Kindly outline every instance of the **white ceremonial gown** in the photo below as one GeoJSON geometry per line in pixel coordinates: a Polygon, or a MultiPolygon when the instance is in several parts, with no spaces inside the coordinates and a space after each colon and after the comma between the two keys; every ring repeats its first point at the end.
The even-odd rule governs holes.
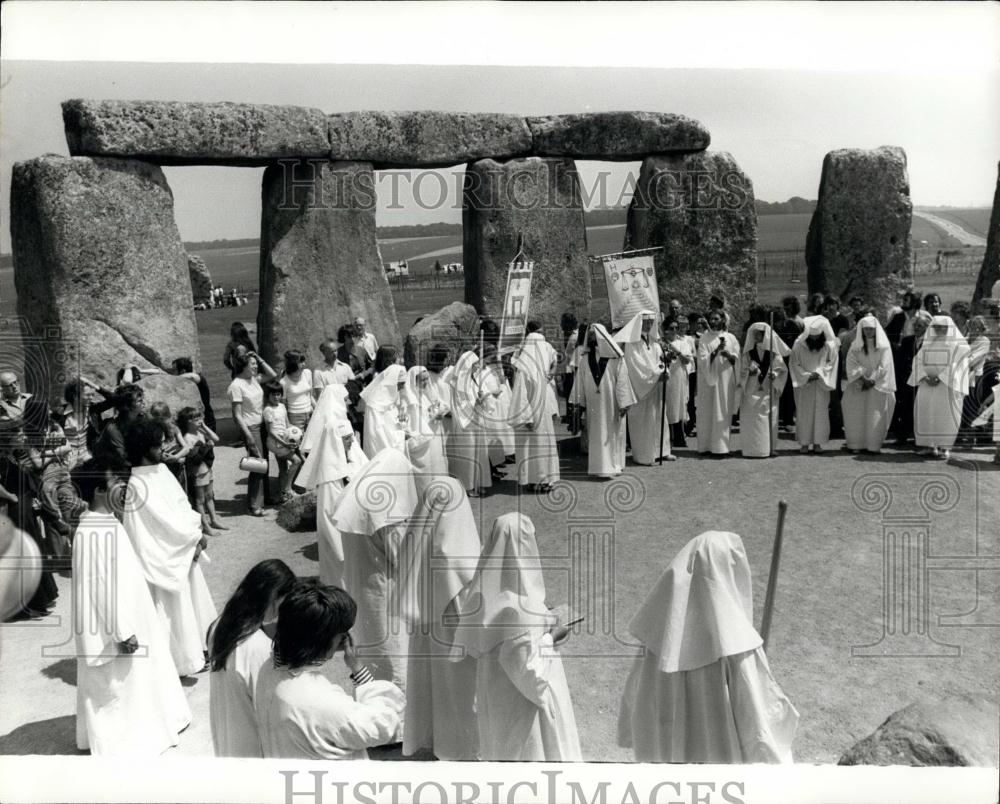
{"type": "Polygon", "coordinates": [[[678,357],[671,361],[668,366],[670,373],[666,386],[666,412],[667,422],[672,425],[688,421],[688,412],[687,407],[690,392],[689,377],[695,370],[695,356],[692,341],[686,336],[680,336],[667,344],[666,348],[677,354],[688,358],[690,362],[686,364],[678,357]]]}
{"type": "Polygon", "coordinates": [[[829,409],[831,392],[836,388],[838,368],[838,351],[839,341],[833,333],[830,323],[823,315],[805,317],[803,331],[794,342],[789,359],[789,369],[794,391],[796,407],[796,438],[801,446],[825,445],[830,437],[830,422],[829,409]],[[806,343],[807,336],[824,334],[826,341],[820,349],[813,351],[806,343]],[[820,376],[815,380],[808,379],[813,371],[820,376]]]}
{"type": "Polygon", "coordinates": [[[124,524],[150,587],[155,606],[170,636],[170,649],[179,675],[184,676],[198,672],[205,665],[206,631],[218,615],[199,563],[208,557],[203,553],[198,561],[194,560],[195,550],[202,537],[201,516],[191,508],[186,494],[166,465],[133,466],[128,485],[128,499],[135,502],[126,505],[124,524]]]}
{"type": "Polygon", "coordinates": [[[285,667],[274,667],[273,656],[262,668],[256,687],[255,706],[264,756],[268,758],[346,760],[367,760],[367,748],[392,742],[400,724],[405,701],[403,694],[397,686],[385,680],[374,680],[355,688],[353,697],[327,678],[322,667],[306,667],[292,670],[285,667]]]}
{"type": "Polygon", "coordinates": [[[423,485],[436,476],[448,475],[448,463],[445,451],[444,428],[442,419],[438,417],[443,409],[437,397],[437,389],[431,384],[430,373],[425,367],[415,366],[408,371],[404,399],[408,416],[406,430],[410,437],[407,442],[407,453],[418,479],[418,485],[423,485]],[[421,386],[422,376],[427,378],[421,386]]]}
{"type": "MultiPolygon", "coordinates": [[[[320,579],[324,584],[343,587],[345,559],[341,534],[333,522],[333,515],[348,480],[369,462],[355,439],[351,444],[349,455],[345,454],[342,437],[337,431],[348,422],[331,414],[324,418],[325,424],[316,434],[313,448],[308,455],[295,482],[306,490],[316,490],[317,547],[320,579]]],[[[322,409],[325,391],[317,406],[317,411],[322,409]]]]}
{"type": "Polygon", "coordinates": [[[742,455],[746,457],[767,457],[777,450],[778,436],[778,411],[779,401],[789,373],[782,357],[788,354],[788,348],[772,330],[768,324],[756,323],[749,328],[740,363],[741,367],[740,440],[742,455]],[[764,340],[758,345],[754,339],[757,331],[763,332],[764,340]],[[760,369],[769,362],[764,380],[760,381],[760,369]],[[773,371],[778,376],[773,379],[768,375],[773,371]]]}
{"type": "Polygon", "coordinates": [[[621,412],[636,403],[625,362],[621,358],[622,352],[601,325],[593,325],[598,337],[597,366],[591,366],[589,347],[575,372],[574,396],[580,406],[585,407],[588,424],[586,436],[588,444],[588,475],[610,478],[621,474],[625,470],[626,448],[626,419],[621,412]],[[599,383],[594,376],[595,368],[601,376],[599,383]],[[604,363],[603,375],[599,366],[604,363]]]}
{"type": "Polygon", "coordinates": [[[507,455],[513,455],[515,451],[513,428],[509,425],[511,390],[500,364],[492,363],[485,366],[480,376],[483,390],[481,414],[488,440],[489,460],[494,466],[503,464],[507,455]]]}
{"type": "Polygon", "coordinates": [[[257,680],[264,665],[271,660],[272,640],[263,630],[258,629],[234,648],[227,658],[225,669],[209,673],[210,689],[210,722],[215,756],[259,758],[264,757],[253,701],[257,680]]]}
{"type": "Polygon", "coordinates": [[[451,410],[453,427],[449,442],[448,466],[452,475],[461,482],[467,491],[492,487],[492,479],[489,458],[489,436],[482,411],[486,392],[478,375],[479,358],[475,353],[468,351],[461,355],[451,376],[451,410]]]}
{"type": "Polygon", "coordinates": [[[949,316],[935,316],[928,327],[920,349],[915,357],[909,383],[915,387],[914,414],[914,432],[916,446],[949,449],[954,445],[960,425],[964,395],[968,394],[969,346],[949,316]],[[939,336],[933,328],[937,326],[948,326],[947,334],[939,336]],[[937,378],[937,384],[927,383],[926,378],[937,378]]]}
{"type": "Polygon", "coordinates": [[[615,339],[622,347],[632,390],[637,401],[627,412],[629,438],[633,460],[639,465],[652,465],[659,457],[671,455],[669,424],[664,405],[663,354],[659,341],[655,339],[656,326],[651,330],[649,340],[642,337],[642,320],[644,315],[654,315],[650,310],[636,314],[626,326],[615,335],[615,339]]]}
{"type": "Polygon", "coordinates": [[[391,681],[404,690],[406,675],[407,637],[398,612],[389,603],[395,596],[394,588],[398,580],[397,554],[418,503],[412,468],[405,455],[396,450],[386,448],[353,477],[346,488],[334,513],[333,524],[341,533],[345,562],[344,589],[355,599],[358,609],[352,633],[359,658],[371,666],[375,678],[391,681]]]}
{"type": "Polygon", "coordinates": [[[691,540],[675,557],[629,625],[629,630],[644,646],[635,660],[622,696],[618,727],[618,745],[633,748],[636,761],[678,763],[768,763],[792,762],[791,747],[799,716],[772,676],[753,622],[751,574],[742,542],[735,533],[706,532],[691,540]]]}
{"type": "Polygon", "coordinates": [[[447,615],[454,615],[453,600],[472,577],[480,554],[480,541],[476,520],[464,490],[457,480],[447,477],[438,479],[422,494],[421,503],[410,522],[410,536],[400,547],[400,611],[410,630],[403,754],[408,756],[420,751],[429,751],[440,760],[473,760],[478,758],[478,728],[475,706],[476,678],[476,659],[470,655],[452,662],[453,625],[446,622],[447,615]]]}
{"type": "Polygon", "coordinates": [[[498,517],[484,546],[474,577],[456,599],[455,657],[471,655],[478,658],[476,695],[481,759],[491,761],[582,761],[573,708],[563,667],[549,631],[556,619],[545,606],[545,589],[532,522],[523,515],[512,513],[498,517]]]}
{"type": "Polygon", "coordinates": [[[155,609],[145,577],[125,530],[113,515],[85,512],[79,520],[73,542],[73,626],[77,657],[77,705],[76,740],[79,750],[89,749],[94,756],[153,757],[178,744],[178,735],[191,721],[191,714],[170,653],[169,638],[155,609]],[[140,647],[133,655],[121,655],[117,644],[134,635],[140,647]]]}
{"type": "Polygon", "coordinates": [[[363,443],[364,453],[370,458],[385,448],[392,448],[406,453],[406,442],[404,426],[400,421],[400,413],[406,411],[399,393],[398,384],[406,380],[406,371],[401,365],[395,364],[380,372],[360,394],[365,406],[363,443]]]}
{"type": "Polygon", "coordinates": [[[710,330],[705,332],[699,340],[696,354],[698,379],[696,397],[697,429],[697,448],[700,453],[729,454],[731,421],[738,408],[738,381],[740,374],[739,358],[734,365],[715,352],[720,345],[732,355],[739,357],[740,348],[736,338],[729,332],[714,332],[710,330]]]}
{"type": "MultiPolygon", "coordinates": [[[[549,395],[551,388],[544,369],[533,356],[534,351],[522,352],[512,358],[512,365],[515,371],[510,407],[510,424],[514,430],[517,481],[520,485],[539,484],[552,484],[559,480],[559,456],[555,437],[553,408],[549,395]]],[[[558,415],[557,405],[554,414],[558,415]]]]}
{"type": "Polygon", "coordinates": [[[845,436],[845,445],[850,449],[878,452],[884,441],[894,413],[896,388],[893,358],[890,343],[881,325],[874,316],[866,316],[860,320],[856,328],[855,336],[847,352],[845,364],[845,381],[842,400],[845,436]],[[869,344],[866,352],[862,331],[863,326],[876,329],[875,344],[869,344]],[[864,390],[862,386],[862,380],[874,381],[875,385],[864,390]]]}

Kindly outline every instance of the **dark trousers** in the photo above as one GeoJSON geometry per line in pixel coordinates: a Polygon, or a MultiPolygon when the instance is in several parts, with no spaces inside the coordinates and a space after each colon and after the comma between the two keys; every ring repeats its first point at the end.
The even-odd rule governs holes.
{"type": "MultiPolygon", "coordinates": [[[[248,485],[247,504],[248,510],[255,510],[263,508],[265,501],[265,486],[267,482],[267,474],[248,472],[248,485]]],[[[266,459],[267,455],[261,436],[261,425],[257,425],[248,427],[252,441],[246,443],[249,455],[251,446],[255,446],[260,456],[266,459]]]]}

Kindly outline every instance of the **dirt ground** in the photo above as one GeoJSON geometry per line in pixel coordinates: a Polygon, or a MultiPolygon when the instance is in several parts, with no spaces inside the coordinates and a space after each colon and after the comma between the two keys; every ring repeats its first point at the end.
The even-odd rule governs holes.
{"type": "MultiPolygon", "coordinates": [[[[789,435],[783,434],[779,456],[770,460],[700,458],[688,450],[679,450],[680,460],[657,467],[630,467],[623,478],[605,482],[588,479],[574,439],[561,440],[563,483],[551,497],[518,496],[513,482],[500,483],[489,497],[473,501],[483,530],[500,514],[517,508],[535,521],[551,604],[568,604],[588,617],[562,650],[585,758],[596,761],[628,761],[629,753],[615,744],[620,692],[635,652],[625,626],[662,570],[688,539],[707,529],[732,530],[742,535],[753,571],[756,621],[762,611],[779,499],[789,504],[768,658],[775,676],[802,716],[793,752],[798,763],[835,763],[842,752],[878,726],[892,712],[916,700],[960,693],[998,697],[1000,657],[1000,577],[995,570],[1000,549],[1000,475],[985,449],[956,454],[950,463],[923,461],[908,452],[886,451],[881,457],[856,457],[840,451],[836,441],[824,455],[800,455],[789,435]],[[852,648],[879,643],[887,623],[883,611],[883,524],[890,530],[928,531],[926,602],[929,623],[916,623],[905,644],[882,641],[868,656],[852,655],[852,648]]],[[[75,662],[69,629],[70,581],[59,577],[60,597],[56,611],[41,621],[0,626],[0,754],[74,754],[75,662]]],[[[273,510],[262,520],[243,515],[245,483],[236,466],[242,451],[222,447],[215,466],[218,504],[231,530],[211,541],[206,577],[220,608],[248,568],[261,559],[279,556],[301,575],[317,572],[315,533],[287,533],[275,524],[273,510]]],[[[185,682],[195,720],[174,751],[182,755],[211,755],[206,673],[185,682]]]]}

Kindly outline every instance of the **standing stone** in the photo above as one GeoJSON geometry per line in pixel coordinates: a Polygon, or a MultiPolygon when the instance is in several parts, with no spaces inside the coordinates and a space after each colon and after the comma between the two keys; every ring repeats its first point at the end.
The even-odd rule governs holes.
{"type": "Polygon", "coordinates": [[[188,254],[187,257],[189,274],[194,304],[205,303],[211,300],[213,285],[210,273],[203,258],[198,255],[188,254]]]}
{"type": "Polygon", "coordinates": [[[859,295],[882,315],[895,302],[909,280],[912,205],[909,194],[906,154],[902,148],[885,146],[872,150],[846,149],[828,152],[823,163],[817,206],[810,223],[806,243],[809,293],[828,293],[838,295],[845,304],[853,295],[859,295]]]}
{"type": "Polygon", "coordinates": [[[302,161],[293,167],[288,162],[266,168],[263,180],[260,286],[260,304],[258,314],[258,344],[266,361],[278,361],[286,350],[297,349],[306,354],[309,364],[320,363],[319,344],[326,338],[336,338],[339,327],[362,315],[380,344],[401,345],[393,300],[385,274],[376,238],[374,174],[370,163],[302,161]]]}
{"type": "Polygon", "coordinates": [[[998,179],[995,193],[987,238],[987,244],[983,262],[974,292],[973,301],[974,308],[979,300],[983,298],[990,298],[994,284],[1000,280],[1000,165],[998,165],[998,179]]]}
{"type": "Polygon", "coordinates": [[[404,361],[407,368],[417,365],[425,365],[428,351],[436,345],[446,346],[456,357],[464,348],[474,348],[478,343],[480,324],[479,316],[473,306],[456,301],[428,316],[424,317],[412,327],[406,337],[404,349],[404,361]]]}
{"type": "MultiPolygon", "coordinates": [[[[191,357],[196,367],[201,363],[186,254],[173,218],[173,197],[160,167],[133,160],[72,158],[50,155],[15,164],[12,177],[11,224],[17,306],[25,337],[42,337],[40,352],[51,367],[65,361],[69,341],[80,371],[91,379],[113,385],[117,370],[127,363],[169,369],[174,357],[191,357]]],[[[52,371],[46,383],[50,393],[62,395],[60,383],[68,378],[52,371]]]]}
{"type": "Polygon", "coordinates": [[[654,254],[658,288],[662,310],[670,299],[678,298],[686,310],[707,311],[710,295],[722,295],[733,318],[734,332],[746,320],[748,308],[755,302],[757,289],[756,266],[757,224],[752,183],[730,154],[722,152],[701,152],[688,154],[650,156],[643,161],[638,182],[628,213],[625,247],[637,249],[663,247],[654,254]]]}
{"type": "Polygon", "coordinates": [[[523,237],[524,259],[534,262],[529,317],[541,320],[548,329],[557,329],[562,312],[572,311],[579,317],[586,317],[591,296],[590,274],[579,178],[572,159],[530,157],[501,163],[488,158],[468,165],[463,210],[463,253],[466,303],[471,304],[481,314],[498,319],[502,317],[509,262],[516,256],[519,235],[523,237]]]}

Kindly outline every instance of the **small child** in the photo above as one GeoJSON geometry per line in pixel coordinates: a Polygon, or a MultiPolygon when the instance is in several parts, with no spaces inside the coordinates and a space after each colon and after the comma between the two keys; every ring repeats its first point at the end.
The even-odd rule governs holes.
{"type": "Polygon", "coordinates": [[[282,401],[283,389],[279,382],[271,381],[264,385],[266,403],[263,412],[263,420],[266,426],[267,434],[266,444],[268,451],[274,454],[278,462],[280,495],[279,503],[284,503],[292,497],[292,483],[302,463],[302,459],[297,452],[296,446],[286,440],[289,423],[287,410],[282,401]]]}
{"type": "Polygon", "coordinates": [[[206,424],[203,413],[195,407],[182,408],[177,417],[177,425],[182,434],[184,443],[188,450],[184,464],[189,499],[193,508],[201,515],[203,532],[208,535],[218,535],[212,529],[220,531],[229,530],[219,521],[215,508],[213,476],[211,467],[207,459],[214,445],[220,442],[219,436],[206,424]]]}
{"type": "Polygon", "coordinates": [[[165,435],[162,453],[163,457],[163,462],[186,490],[185,462],[189,448],[179,427],[173,422],[169,406],[163,402],[155,402],[149,408],[149,414],[152,419],[161,423],[164,428],[165,435]]]}

